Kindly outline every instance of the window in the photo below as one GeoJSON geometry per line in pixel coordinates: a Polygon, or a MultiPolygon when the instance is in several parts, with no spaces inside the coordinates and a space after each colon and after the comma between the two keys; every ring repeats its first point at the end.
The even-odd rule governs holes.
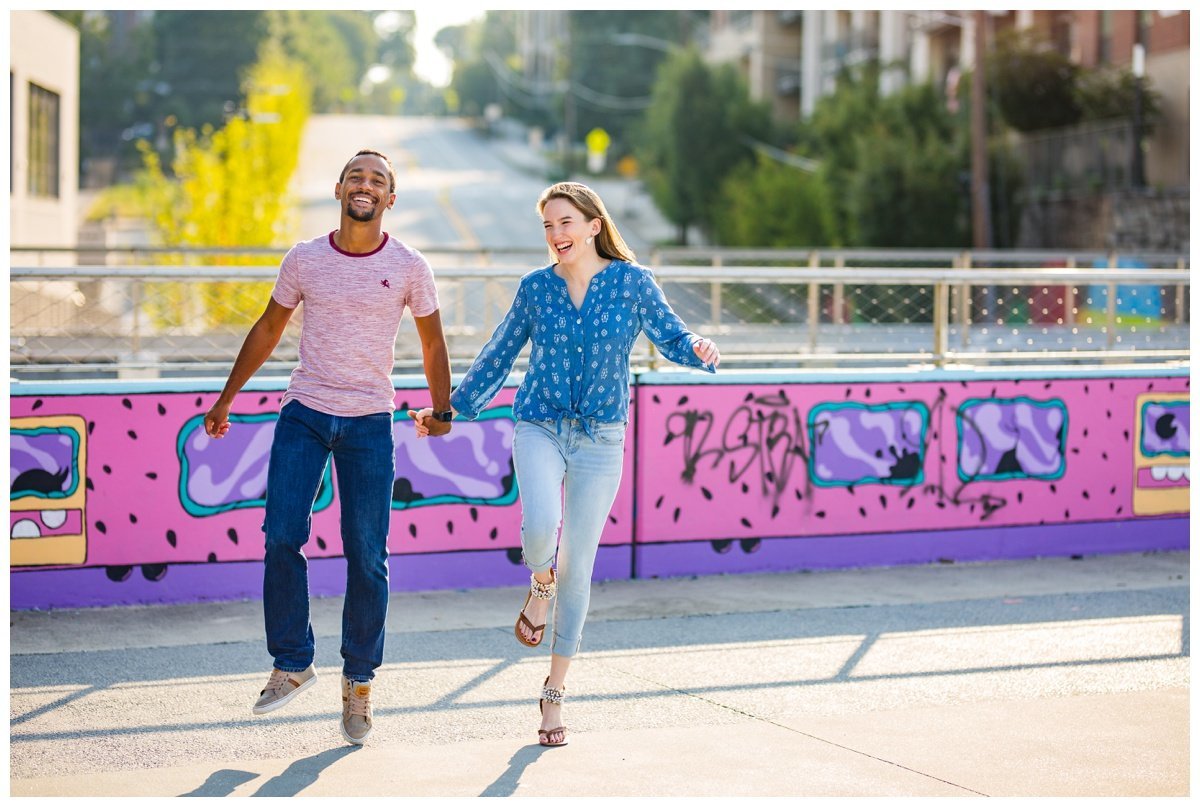
{"type": "Polygon", "coordinates": [[[57,94],[31,83],[29,109],[29,176],[28,189],[31,196],[59,197],[59,170],[60,166],[59,141],[60,98],[57,94]]]}
{"type": "Polygon", "coordinates": [[[1106,64],[1110,62],[1112,57],[1112,45],[1113,11],[1100,11],[1098,63],[1102,64],[1106,64]]]}

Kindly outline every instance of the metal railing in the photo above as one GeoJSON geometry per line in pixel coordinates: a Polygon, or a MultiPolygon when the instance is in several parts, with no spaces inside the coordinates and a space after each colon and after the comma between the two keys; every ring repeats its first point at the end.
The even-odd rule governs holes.
{"type": "MultiPolygon", "coordinates": [[[[759,252],[708,254],[709,266],[661,265],[654,272],[672,305],[692,330],[714,338],[721,348],[724,366],[804,367],[846,363],[911,364],[1027,362],[1188,361],[1190,277],[1186,268],[1082,268],[1015,265],[1032,257],[1003,253],[1010,266],[977,266],[999,256],[975,252],[972,268],[963,268],[964,253],[947,251],[950,267],[848,266],[868,255],[882,263],[880,251],[807,251],[804,265],[729,264],[759,252]]],[[[51,377],[225,374],[249,328],[264,306],[277,271],[274,266],[89,266],[13,266],[10,276],[10,364],[14,377],[51,377]]],[[[505,313],[524,267],[436,267],[442,315],[455,371],[465,370],[505,313]]],[[[422,359],[410,316],[404,318],[397,341],[397,369],[418,368],[422,359]]],[[[267,369],[279,373],[295,364],[302,305],[267,369]]],[[[662,362],[644,336],[635,347],[633,362],[654,367],[662,362]]],[[[1080,253],[1069,262],[1093,260],[1104,253],[1080,253]]]]}

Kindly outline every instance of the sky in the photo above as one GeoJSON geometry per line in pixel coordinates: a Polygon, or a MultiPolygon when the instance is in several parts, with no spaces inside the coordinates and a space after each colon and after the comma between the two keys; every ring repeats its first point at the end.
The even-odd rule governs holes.
{"type": "Polygon", "coordinates": [[[434,44],[434,37],[439,30],[448,26],[462,24],[472,19],[483,15],[485,4],[472,2],[443,2],[422,4],[415,11],[415,30],[414,41],[416,52],[414,71],[417,75],[435,85],[444,87],[449,84],[451,64],[434,44]]]}

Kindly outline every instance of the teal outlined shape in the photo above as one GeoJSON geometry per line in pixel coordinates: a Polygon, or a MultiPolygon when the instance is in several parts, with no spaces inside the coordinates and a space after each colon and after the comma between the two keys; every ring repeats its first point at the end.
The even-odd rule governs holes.
{"type": "MultiPolygon", "coordinates": [[[[519,494],[515,471],[513,472],[511,489],[499,497],[489,498],[467,497],[446,494],[407,502],[392,501],[391,506],[393,510],[404,510],[428,506],[451,504],[467,504],[485,506],[508,506],[517,501],[519,494]]],[[[512,407],[507,405],[493,408],[480,413],[473,421],[468,421],[464,418],[456,418],[456,423],[476,423],[504,418],[513,420],[512,407]]],[[[393,417],[393,423],[407,419],[407,413],[397,409],[393,417]]]]}
{"type": "Polygon", "coordinates": [[[809,479],[815,485],[828,488],[878,484],[909,487],[922,484],[924,480],[925,450],[930,418],[929,407],[922,401],[902,401],[879,404],[867,404],[859,402],[830,402],[819,404],[810,410],[807,425],[810,448],[808,462],[809,479]],[[863,477],[854,481],[820,479],[816,473],[817,450],[820,440],[817,434],[818,417],[826,412],[834,412],[847,409],[855,409],[873,412],[881,412],[901,409],[919,412],[921,419],[920,433],[917,443],[919,462],[919,473],[914,477],[897,478],[863,477]]]}
{"type": "MultiPolygon", "coordinates": [[[[237,509],[256,508],[264,508],[266,503],[265,497],[237,501],[215,506],[198,504],[190,496],[186,488],[190,469],[184,447],[187,439],[197,427],[203,428],[204,415],[196,415],[185,422],[177,438],[177,454],[180,465],[179,497],[181,505],[188,514],[194,516],[208,516],[237,509]]],[[[331,463],[327,462],[312,512],[316,513],[330,506],[333,500],[333,484],[331,463]]],[[[270,420],[278,421],[278,413],[263,413],[252,415],[229,414],[230,423],[259,423],[270,420]]]]}
{"type": "Polygon", "coordinates": [[[957,408],[956,417],[956,435],[957,439],[956,458],[956,472],[959,479],[965,483],[980,481],[1030,480],[1055,481],[1065,476],[1067,456],[1067,439],[1069,420],[1069,412],[1064,401],[1058,398],[1040,402],[1023,395],[1011,398],[972,398],[964,400],[957,408]],[[1045,409],[1052,408],[1060,410],[1063,418],[1059,437],[1060,462],[1058,470],[1051,474],[1033,474],[1021,472],[1009,472],[998,474],[983,474],[971,476],[964,473],[962,463],[964,411],[987,403],[1006,404],[1022,403],[1045,409]]]}
{"type": "Polygon", "coordinates": [[[1141,455],[1148,459],[1154,456],[1176,456],[1176,458],[1189,458],[1192,454],[1192,435],[1188,435],[1188,450],[1184,452],[1152,452],[1152,450],[1146,450],[1146,407],[1159,406],[1167,410],[1187,410],[1192,404],[1191,400],[1185,401],[1147,401],[1141,405],[1141,411],[1137,414],[1141,419],[1141,455]]]}
{"type": "Polygon", "coordinates": [[[53,491],[48,493],[34,490],[11,490],[10,495],[10,500],[30,496],[42,499],[66,499],[73,495],[78,489],[80,483],[81,473],[79,466],[79,448],[81,444],[81,436],[77,430],[68,426],[38,427],[30,429],[18,428],[10,429],[10,445],[12,435],[35,437],[47,435],[64,435],[69,437],[71,441],[71,487],[66,491],[53,491]]]}

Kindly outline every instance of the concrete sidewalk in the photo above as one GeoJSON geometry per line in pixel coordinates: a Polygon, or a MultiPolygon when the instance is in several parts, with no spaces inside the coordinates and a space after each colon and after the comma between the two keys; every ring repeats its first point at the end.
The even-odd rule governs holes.
{"type": "Polygon", "coordinates": [[[568,680],[569,747],[538,748],[536,694],[547,669],[548,651],[525,651],[511,635],[522,592],[514,588],[393,595],[386,658],[375,685],[376,731],[365,748],[347,747],[338,732],[340,597],[313,601],[319,682],[284,711],[255,719],[249,708],[269,669],[257,602],[11,614],[11,795],[737,796],[741,795],[1187,795],[1189,791],[1189,560],[1187,552],[811,573],[597,583],[583,649],[568,680]]]}

